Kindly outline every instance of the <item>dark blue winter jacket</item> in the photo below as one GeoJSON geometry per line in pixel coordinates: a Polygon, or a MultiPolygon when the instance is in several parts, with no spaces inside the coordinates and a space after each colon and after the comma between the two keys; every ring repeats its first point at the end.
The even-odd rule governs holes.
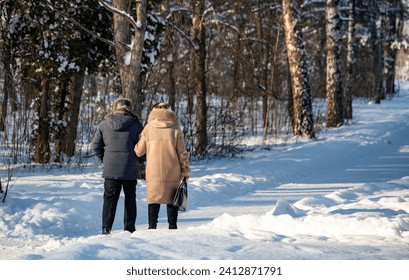
{"type": "Polygon", "coordinates": [[[134,151],[134,147],[138,141],[140,134],[143,129],[142,125],[137,116],[126,113],[114,113],[116,114],[107,115],[105,120],[101,121],[92,140],[92,148],[97,157],[103,161],[104,167],[102,177],[108,179],[113,179],[132,180],[138,177],[139,170],[138,168],[139,160],[134,151]]]}

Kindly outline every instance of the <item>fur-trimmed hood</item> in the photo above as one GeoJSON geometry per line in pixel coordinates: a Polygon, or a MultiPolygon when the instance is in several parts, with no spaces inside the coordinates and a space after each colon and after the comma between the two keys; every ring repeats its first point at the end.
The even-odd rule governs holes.
{"type": "Polygon", "coordinates": [[[120,113],[113,113],[115,114],[110,114],[106,116],[106,120],[108,125],[112,130],[117,131],[123,131],[127,130],[129,126],[130,126],[136,121],[139,119],[135,116],[130,114],[120,113]]]}
{"type": "Polygon", "coordinates": [[[160,128],[167,128],[172,126],[178,124],[178,120],[176,115],[173,111],[166,109],[153,109],[149,115],[148,119],[148,123],[155,127],[160,128]]]}

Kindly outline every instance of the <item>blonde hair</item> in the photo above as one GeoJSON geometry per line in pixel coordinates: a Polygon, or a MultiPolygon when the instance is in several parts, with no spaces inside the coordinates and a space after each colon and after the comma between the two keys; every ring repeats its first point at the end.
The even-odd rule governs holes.
{"type": "Polygon", "coordinates": [[[126,98],[120,98],[116,100],[115,100],[112,107],[112,110],[125,109],[129,111],[133,110],[132,109],[132,103],[130,99],[126,98]]]}

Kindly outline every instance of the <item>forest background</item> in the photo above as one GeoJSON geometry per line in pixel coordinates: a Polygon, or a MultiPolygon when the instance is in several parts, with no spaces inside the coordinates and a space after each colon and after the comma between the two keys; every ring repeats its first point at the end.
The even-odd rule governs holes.
{"type": "Polygon", "coordinates": [[[151,105],[159,101],[168,102],[180,118],[186,138],[186,144],[192,158],[207,158],[237,155],[246,149],[241,140],[256,135],[263,135],[261,145],[273,145],[294,136],[312,138],[324,128],[344,126],[353,118],[352,99],[363,98],[380,104],[385,98],[392,98],[398,90],[397,79],[407,79],[408,41],[405,23],[408,17],[408,4],[406,0],[275,0],[231,1],[209,0],[75,0],[0,0],[1,21],[0,30],[0,142],[2,162],[6,168],[17,163],[25,166],[79,164],[92,155],[88,145],[97,125],[109,111],[113,100],[119,97],[127,97],[133,101],[135,112],[145,121],[151,105]]]}

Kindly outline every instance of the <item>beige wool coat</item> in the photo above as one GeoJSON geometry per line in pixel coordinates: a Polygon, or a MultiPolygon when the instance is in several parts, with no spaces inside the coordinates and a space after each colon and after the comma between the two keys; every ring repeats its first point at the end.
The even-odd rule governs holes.
{"type": "Polygon", "coordinates": [[[166,109],[153,109],[149,115],[147,124],[143,130],[139,141],[134,149],[139,158],[146,154],[146,182],[147,200],[148,204],[156,203],[159,204],[171,204],[175,193],[183,177],[189,177],[190,167],[188,156],[185,146],[183,133],[180,128],[176,114],[170,110],[166,109]]]}

